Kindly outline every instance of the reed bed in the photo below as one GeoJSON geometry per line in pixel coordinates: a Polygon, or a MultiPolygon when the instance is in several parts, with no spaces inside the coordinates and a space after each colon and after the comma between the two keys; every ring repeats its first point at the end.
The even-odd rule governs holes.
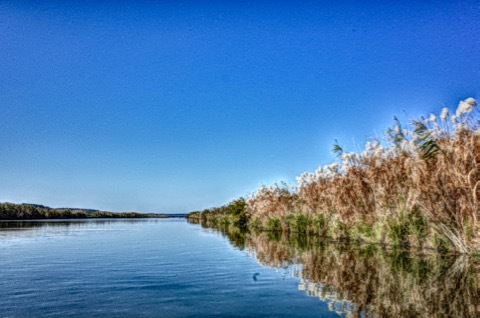
{"type": "Polygon", "coordinates": [[[432,114],[428,117],[412,121],[404,126],[396,117],[394,126],[388,129],[384,139],[368,142],[363,153],[346,152],[336,143],[333,150],[339,158],[332,164],[319,168],[315,173],[305,173],[298,177],[296,187],[284,184],[262,187],[246,201],[248,223],[251,228],[266,230],[315,234],[327,239],[340,240],[357,240],[418,249],[427,252],[477,253],[480,249],[479,201],[480,197],[480,132],[477,103],[472,97],[460,102],[455,114],[450,114],[448,108],[444,108],[438,117],[432,114]]]}

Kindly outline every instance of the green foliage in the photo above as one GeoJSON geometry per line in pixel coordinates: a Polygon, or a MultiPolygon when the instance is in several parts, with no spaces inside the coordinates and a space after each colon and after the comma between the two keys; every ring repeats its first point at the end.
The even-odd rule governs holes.
{"type": "Polygon", "coordinates": [[[419,121],[414,121],[413,123],[415,127],[414,131],[420,138],[417,144],[419,148],[420,153],[424,159],[428,159],[432,158],[436,156],[440,150],[440,148],[438,144],[432,136],[431,137],[431,132],[428,128],[423,122],[419,121]]]}
{"type": "Polygon", "coordinates": [[[273,232],[279,231],[277,232],[282,231],[282,228],[280,219],[276,218],[272,218],[268,220],[267,225],[267,230],[270,231],[275,231],[273,232]]]}
{"type": "Polygon", "coordinates": [[[396,116],[394,116],[394,120],[396,129],[388,128],[387,131],[387,136],[389,140],[393,143],[394,147],[398,149],[401,148],[401,144],[406,138],[403,132],[402,126],[399,120],[396,116]]]}
{"type": "Polygon", "coordinates": [[[408,228],[404,222],[400,221],[394,221],[390,222],[390,229],[388,233],[388,236],[390,240],[390,243],[395,246],[403,246],[407,245],[407,242],[408,228]]]}
{"type": "Polygon", "coordinates": [[[407,215],[408,225],[408,230],[411,235],[415,235],[419,240],[423,239],[427,236],[428,232],[428,224],[427,220],[423,217],[420,211],[421,210],[416,209],[412,211],[407,215]]]}
{"type": "Polygon", "coordinates": [[[398,218],[389,222],[387,234],[391,244],[395,246],[409,247],[414,239],[415,240],[420,243],[428,236],[428,224],[427,220],[423,217],[421,213],[418,209],[415,209],[411,211],[405,211],[401,212],[398,218]]]}
{"type": "Polygon", "coordinates": [[[363,221],[358,221],[354,226],[352,230],[352,238],[356,240],[364,240],[370,242],[375,240],[375,233],[373,227],[365,221],[361,220],[363,221]]]}
{"type": "Polygon", "coordinates": [[[166,216],[155,214],[143,214],[135,212],[128,212],[118,213],[86,209],[81,209],[63,208],[57,209],[35,204],[24,204],[0,203],[0,220],[13,220],[36,219],[68,219],[91,218],[137,218],[160,217],[164,217],[166,216]]]}
{"type": "Polygon", "coordinates": [[[267,236],[270,241],[277,242],[281,242],[283,237],[283,233],[279,231],[269,231],[268,233],[267,231],[267,236]]]}
{"type": "Polygon", "coordinates": [[[261,230],[261,223],[259,219],[255,218],[256,219],[249,219],[247,226],[249,227],[247,228],[254,231],[258,231],[261,230]]]}
{"type": "Polygon", "coordinates": [[[314,232],[318,233],[320,236],[327,237],[328,229],[329,231],[328,224],[328,220],[325,214],[321,213],[319,213],[314,219],[313,224],[314,222],[314,232]]]}
{"type": "Polygon", "coordinates": [[[351,238],[351,237],[348,225],[346,223],[339,220],[337,220],[335,228],[335,232],[334,235],[337,239],[348,240],[351,238]]]}
{"type": "Polygon", "coordinates": [[[438,233],[434,233],[433,237],[433,241],[434,247],[439,253],[445,254],[452,250],[452,246],[451,245],[448,241],[448,239],[447,239],[438,233]]]}
{"type": "Polygon", "coordinates": [[[302,214],[298,214],[296,218],[295,229],[297,232],[302,233],[307,233],[309,232],[309,228],[312,223],[312,222],[311,218],[306,215],[302,214]]]}
{"type": "Polygon", "coordinates": [[[338,157],[342,155],[344,151],[342,147],[339,144],[337,139],[336,138],[332,149],[332,153],[338,157]]]}
{"type": "Polygon", "coordinates": [[[246,205],[245,199],[241,198],[232,202],[227,206],[228,212],[228,213],[231,217],[232,223],[236,226],[240,227],[244,227],[247,225],[248,219],[246,205]]]}
{"type": "Polygon", "coordinates": [[[197,211],[189,213],[187,217],[192,220],[199,220],[204,223],[216,226],[220,224],[225,225],[233,225],[237,227],[244,228],[246,227],[249,220],[246,207],[246,203],[244,198],[240,198],[223,206],[214,208],[206,209],[202,211],[197,211]]]}

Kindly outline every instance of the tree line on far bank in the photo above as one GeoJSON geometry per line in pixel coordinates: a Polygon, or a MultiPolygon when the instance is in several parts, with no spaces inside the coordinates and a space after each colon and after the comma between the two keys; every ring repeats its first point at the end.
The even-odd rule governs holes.
{"type": "Polygon", "coordinates": [[[51,208],[46,206],[35,204],[17,204],[5,202],[6,203],[0,203],[0,220],[20,220],[43,219],[73,219],[96,218],[153,218],[166,217],[165,215],[157,214],[147,214],[135,212],[123,212],[119,213],[89,209],[67,208],[51,208]]]}

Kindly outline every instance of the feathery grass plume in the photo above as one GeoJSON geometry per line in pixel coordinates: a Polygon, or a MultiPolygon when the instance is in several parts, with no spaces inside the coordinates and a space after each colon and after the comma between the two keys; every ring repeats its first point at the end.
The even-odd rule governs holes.
{"type": "Polygon", "coordinates": [[[472,111],[477,104],[476,100],[472,98],[468,98],[465,100],[460,102],[458,106],[456,111],[456,115],[457,117],[461,117],[472,112],[472,111]]]}
{"type": "Polygon", "coordinates": [[[441,120],[445,122],[446,121],[448,120],[449,114],[449,109],[446,107],[444,107],[441,112],[440,116],[441,120]]]}

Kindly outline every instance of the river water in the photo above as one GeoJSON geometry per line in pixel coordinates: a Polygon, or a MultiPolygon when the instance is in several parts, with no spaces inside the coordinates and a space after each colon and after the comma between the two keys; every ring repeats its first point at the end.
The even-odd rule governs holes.
{"type": "Polygon", "coordinates": [[[244,233],[234,229],[214,230],[188,223],[185,219],[151,219],[111,220],[87,220],[12,222],[0,222],[0,317],[64,317],[68,316],[99,317],[360,317],[368,316],[387,317],[477,317],[479,313],[479,268],[477,260],[466,257],[413,257],[396,252],[387,252],[373,248],[357,248],[319,242],[315,238],[277,236],[266,233],[260,234],[244,233]]]}

